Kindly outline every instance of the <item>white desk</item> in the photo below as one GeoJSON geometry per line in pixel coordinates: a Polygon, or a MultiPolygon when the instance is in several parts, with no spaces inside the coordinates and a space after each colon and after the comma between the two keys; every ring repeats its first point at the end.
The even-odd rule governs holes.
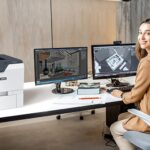
{"type": "Polygon", "coordinates": [[[55,88],[54,84],[35,86],[34,82],[24,83],[24,106],[19,108],[9,109],[0,111],[0,122],[7,121],[22,119],[29,118],[44,116],[49,115],[54,115],[72,112],[87,110],[105,107],[111,103],[111,105],[119,103],[120,99],[110,97],[110,95],[106,94],[100,94],[101,99],[95,101],[89,100],[85,102],[86,101],[79,101],[76,90],[78,88],[74,87],[75,91],[74,93],[68,94],[54,94],[51,92],[53,88],[55,88]],[[112,100],[117,102],[112,102],[112,100]]]}

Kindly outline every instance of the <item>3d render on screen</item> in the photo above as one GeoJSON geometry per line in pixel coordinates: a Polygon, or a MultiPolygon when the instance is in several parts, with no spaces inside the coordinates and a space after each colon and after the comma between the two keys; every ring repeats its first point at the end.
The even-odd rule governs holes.
{"type": "Polygon", "coordinates": [[[69,91],[65,88],[60,88],[60,86],[61,82],[68,81],[83,79],[87,78],[87,47],[70,47],[66,48],[52,48],[40,49],[36,49],[34,50],[35,70],[35,81],[36,85],[43,84],[56,83],[56,89],[52,91],[55,93],[67,93],[72,91],[73,90],[69,91]]]}

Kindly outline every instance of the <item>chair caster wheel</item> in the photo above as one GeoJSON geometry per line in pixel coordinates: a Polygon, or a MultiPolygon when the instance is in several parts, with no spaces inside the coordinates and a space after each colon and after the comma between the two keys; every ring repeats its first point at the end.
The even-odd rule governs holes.
{"type": "Polygon", "coordinates": [[[84,117],[82,116],[80,116],[80,120],[84,120],[84,117]]]}
{"type": "Polygon", "coordinates": [[[91,113],[92,115],[95,114],[95,110],[92,110],[91,113]]]}
{"type": "Polygon", "coordinates": [[[62,119],[61,118],[61,115],[57,115],[56,118],[58,120],[62,119]]]}

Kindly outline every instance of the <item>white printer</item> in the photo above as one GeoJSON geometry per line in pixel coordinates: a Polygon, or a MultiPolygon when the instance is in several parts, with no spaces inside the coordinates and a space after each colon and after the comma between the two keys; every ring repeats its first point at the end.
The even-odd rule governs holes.
{"type": "Polygon", "coordinates": [[[0,110],[14,108],[23,106],[23,95],[24,77],[24,65],[22,60],[12,57],[5,55],[1,55],[0,53],[0,110]]]}

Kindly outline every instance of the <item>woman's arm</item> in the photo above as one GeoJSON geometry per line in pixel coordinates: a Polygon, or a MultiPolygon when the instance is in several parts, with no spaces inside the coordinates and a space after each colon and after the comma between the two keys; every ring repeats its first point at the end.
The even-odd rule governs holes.
{"type": "Polygon", "coordinates": [[[143,100],[144,95],[149,87],[150,85],[150,74],[149,76],[150,68],[150,61],[148,59],[144,58],[140,63],[138,68],[135,82],[135,85],[131,91],[132,92],[128,92],[123,94],[123,101],[125,104],[134,103],[140,101],[142,98],[143,100]]]}

